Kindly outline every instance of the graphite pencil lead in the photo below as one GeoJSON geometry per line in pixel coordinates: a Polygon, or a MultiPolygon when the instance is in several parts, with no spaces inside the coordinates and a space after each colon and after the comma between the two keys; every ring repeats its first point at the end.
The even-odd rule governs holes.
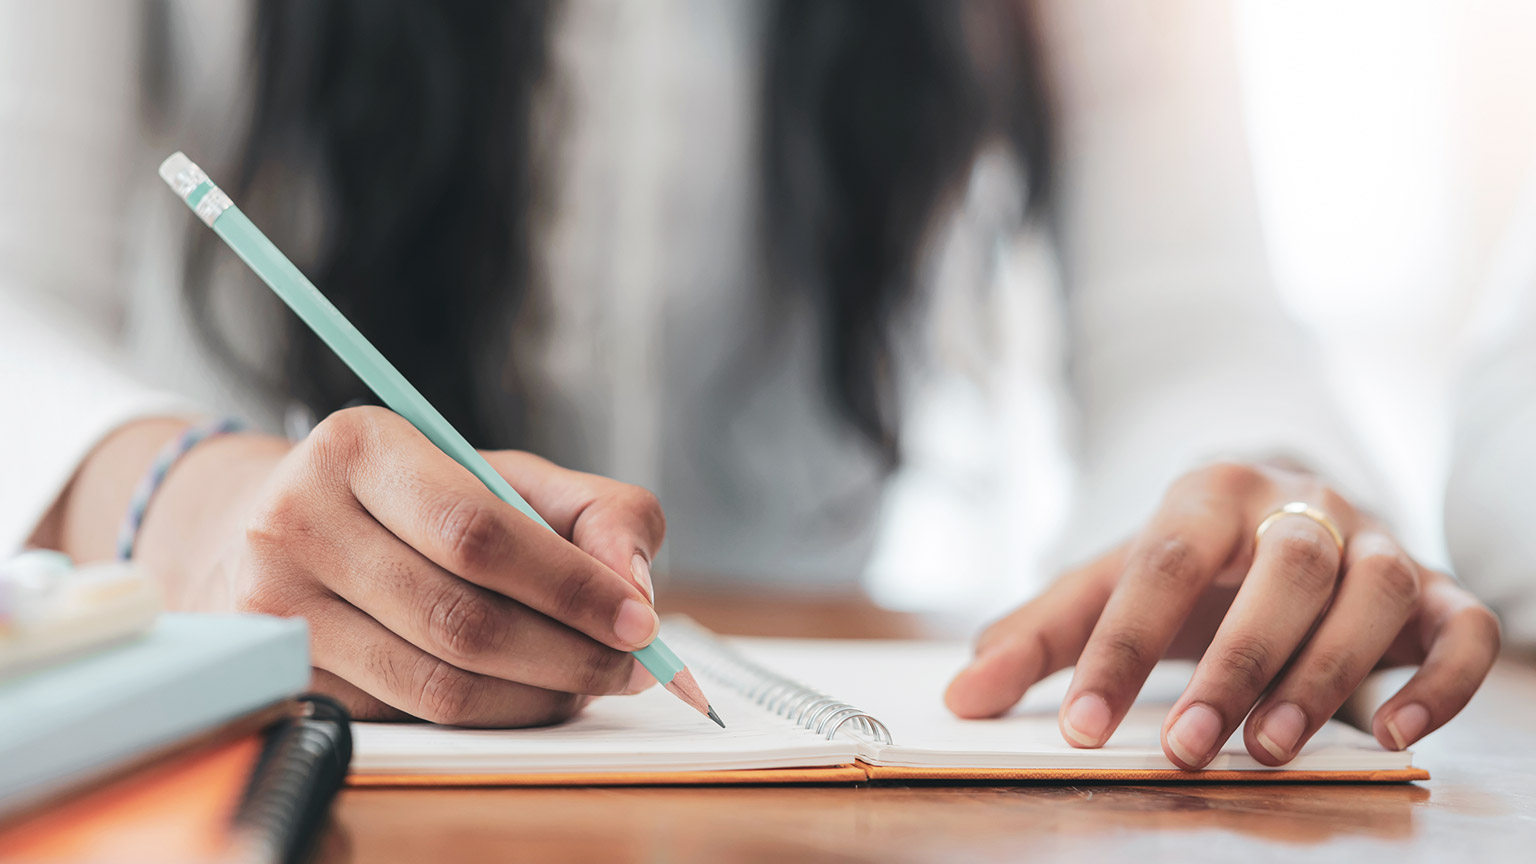
{"type": "Polygon", "coordinates": [[[713,706],[707,706],[707,716],[715,722],[722,728],[725,728],[725,725],[721,719],[712,707],[713,706]]]}

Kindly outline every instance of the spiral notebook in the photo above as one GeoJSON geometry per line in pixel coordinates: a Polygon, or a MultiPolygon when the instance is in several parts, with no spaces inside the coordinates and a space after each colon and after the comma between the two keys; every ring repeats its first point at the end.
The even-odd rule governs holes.
{"type": "Polygon", "coordinates": [[[959,720],[946,712],[941,697],[945,684],[970,656],[965,644],[910,641],[745,639],[717,637],[688,620],[667,620],[668,641],[688,662],[728,726],[722,731],[657,688],[636,696],[600,698],[569,723],[546,728],[515,730],[468,730],[417,724],[354,724],[353,785],[592,785],[823,782],[924,779],[1017,782],[1037,780],[1234,781],[1405,781],[1429,778],[1412,764],[1410,753],[1383,750],[1370,735],[1331,720],[1289,765],[1276,770],[1250,758],[1236,734],[1204,772],[1179,771],[1163,754],[1158,738],[1167,708],[1188,682],[1192,665],[1171,663],[1158,666],[1125,722],[1103,749],[1073,749],[1061,739],[1055,716],[1071,672],[1055,675],[1038,684],[1008,716],[991,720],[959,720]]]}

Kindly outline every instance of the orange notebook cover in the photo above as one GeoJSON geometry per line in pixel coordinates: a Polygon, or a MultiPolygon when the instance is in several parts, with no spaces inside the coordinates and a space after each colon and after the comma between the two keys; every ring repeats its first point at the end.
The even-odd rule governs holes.
{"type": "Polygon", "coordinates": [[[1427,771],[1417,768],[1377,771],[1228,771],[1041,769],[962,769],[891,767],[857,764],[816,768],[718,770],[693,772],[520,774],[352,774],[348,785],[363,787],[472,787],[657,786],[830,784],[889,781],[898,782],[973,782],[977,784],[1020,784],[1056,782],[1121,783],[1254,783],[1398,783],[1431,779],[1427,771]]]}
{"type": "Polygon", "coordinates": [[[1167,709],[1189,679],[1191,664],[1165,664],[1154,671],[1139,700],[1106,746],[1096,750],[1073,749],[1061,739],[1055,716],[1071,672],[1041,681],[1012,713],[998,720],[964,721],[949,715],[942,705],[943,687],[969,657],[966,645],[902,641],[723,639],[690,622],[673,620],[667,624],[670,643],[687,659],[727,726],[722,731],[688,711],[657,688],[639,695],[596,699],[580,717],[559,726],[520,730],[460,730],[421,724],[356,724],[352,785],[656,785],[958,781],[982,783],[1081,782],[1399,782],[1428,779],[1405,752],[1385,751],[1368,735],[1334,720],[1325,725],[1289,765],[1276,769],[1251,759],[1237,734],[1203,772],[1186,772],[1171,764],[1161,750],[1160,731],[1167,709]]]}
{"type": "Polygon", "coordinates": [[[126,774],[92,790],[19,815],[0,829],[0,860],[36,862],[92,862],[177,864],[212,861],[228,850],[233,816],[262,750],[263,736],[250,730],[243,735],[206,743],[126,774]]]}
{"type": "Polygon", "coordinates": [[[342,780],[350,753],[350,734],[345,712],[328,698],[311,695],[249,715],[172,750],[150,754],[83,791],[60,795],[10,815],[0,826],[0,861],[182,864],[186,862],[295,860],[306,853],[342,780]]]}

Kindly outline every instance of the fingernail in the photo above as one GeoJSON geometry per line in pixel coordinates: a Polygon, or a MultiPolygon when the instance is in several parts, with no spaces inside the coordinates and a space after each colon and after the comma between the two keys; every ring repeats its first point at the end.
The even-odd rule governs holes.
{"type": "Polygon", "coordinates": [[[1429,715],[1427,709],[1420,703],[1411,703],[1397,710],[1385,720],[1385,725],[1398,750],[1404,749],[1423,734],[1429,723],[1429,715]]]}
{"type": "Polygon", "coordinates": [[[1079,695],[1069,707],[1063,719],[1062,729],[1070,741],[1083,747],[1097,747],[1101,745],[1111,723],[1111,711],[1106,701],[1096,693],[1089,692],[1079,695]]]}
{"type": "Polygon", "coordinates": [[[1216,745],[1222,725],[1221,717],[1210,707],[1202,703],[1195,703],[1188,707],[1169,730],[1167,737],[1170,748],[1181,761],[1190,767],[1198,767],[1204,764],[1207,756],[1216,745]]]}
{"type": "Polygon", "coordinates": [[[1306,725],[1306,717],[1300,709],[1292,703],[1286,702],[1278,705],[1269,712],[1260,723],[1255,734],[1256,741],[1272,756],[1279,761],[1288,761],[1292,756],[1306,725]]]}
{"type": "Polygon", "coordinates": [[[649,600],[653,603],[655,598],[650,567],[649,563],[643,555],[637,552],[633,555],[631,563],[631,573],[635,580],[643,588],[649,600]]]}
{"type": "Polygon", "coordinates": [[[622,602],[613,625],[614,636],[621,642],[638,647],[648,644],[654,637],[659,629],[659,620],[651,607],[637,600],[627,599],[622,602]]]}

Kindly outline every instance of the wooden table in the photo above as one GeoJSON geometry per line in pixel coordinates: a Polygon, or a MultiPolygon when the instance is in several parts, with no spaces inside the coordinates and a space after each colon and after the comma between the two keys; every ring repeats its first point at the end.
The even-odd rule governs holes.
{"type": "MultiPolygon", "coordinates": [[[[446,789],[350,789],[343,793],[318,860],[375,864],[424,861],[773,862],[1099,860],[1220,860],[1238,862],[1297,857],[1311,862],[1387,860],[1476,861],[1536,861],[1536,661],[1507,656],[1461,717],[1417,746],[1415,761],[1434,776],[1420,784],[1283,786],[1194,784],[1152,786],[1063,784],[1022,787],[923,785],[674,788],[446,789]]],[[[721,632],[808,636],[952,635],[945,624],[883,612],[849,598],[745,603],[721,596],[680,595],[669,604],[721,632]]],[[[1380,682],[1381,699],[1390,691],[1391,675],[1380,682]]]]}

